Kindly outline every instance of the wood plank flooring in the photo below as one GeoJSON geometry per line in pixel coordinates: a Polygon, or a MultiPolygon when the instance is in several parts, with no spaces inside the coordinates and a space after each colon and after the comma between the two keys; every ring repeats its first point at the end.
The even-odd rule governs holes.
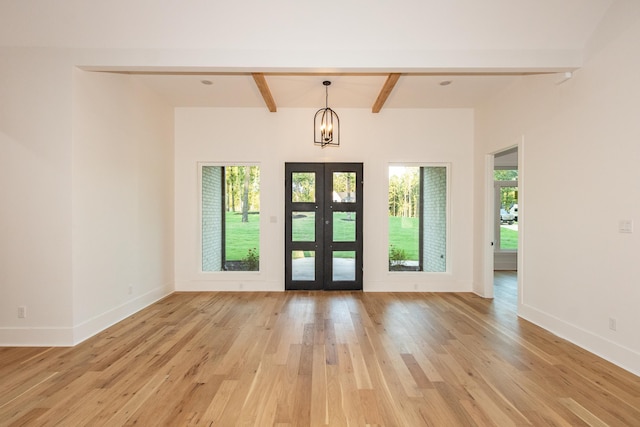
{"type": "Polygon", "coordinates": [[[514,291],[499,281],[512,282],[505,273],[496,273],[496,300],[486,300],[470,294],[323,292],[248,293],[176,293],[73,348],[0,348],[0,426],[125,426],[423,426],[640,426],[640,378],[631,374],[516,317],[514,291]]]}

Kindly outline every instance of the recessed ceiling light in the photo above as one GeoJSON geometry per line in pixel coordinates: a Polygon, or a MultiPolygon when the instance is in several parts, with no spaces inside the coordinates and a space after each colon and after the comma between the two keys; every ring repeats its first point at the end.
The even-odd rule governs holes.
{"type": "Polygon", "coordinates": [[[205,85],[212,85],[213,83],[212,81],[208,80],[201,80],[201,83],[205,85]]]}
{"type": "Polygon", "coordinates": [[[439,83],[439,85],[444,86],[450,85],[453,82],[450,80],[444,80],[439,83]]]}

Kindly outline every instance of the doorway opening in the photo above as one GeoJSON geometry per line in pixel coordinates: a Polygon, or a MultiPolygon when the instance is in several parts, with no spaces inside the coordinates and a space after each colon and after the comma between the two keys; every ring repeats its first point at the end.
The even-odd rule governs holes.
{"type": "Polygon", "coordinates": [[[518,282],[518,266],[521,224],[519,212],[519,179],[518,146],[493,154],[493,215],[491,219],[493,223],[493,251],[492,280],[495,298],[500,299],[507,296],[516,297],[510,299],[515,303],[514,310],[517,306],[518,282]]]}
{"type": "Polygon", "coordinates": [[[285,290],[362,290],[363,241],[362,237],[363,211],[362,193],[363,183],[363,163],[285,163],[285,290]]]}

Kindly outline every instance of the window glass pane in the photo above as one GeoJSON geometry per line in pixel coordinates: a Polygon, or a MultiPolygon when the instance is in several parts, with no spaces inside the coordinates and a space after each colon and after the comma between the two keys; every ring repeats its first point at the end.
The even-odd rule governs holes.
{"type": "Polygon", "coordinates": [[[297,281],[315,281],[315,251],[292,251],[292,280],[297,281]]]}
{"type": "Polygon", "coordinates": [[[257,260],[259,244],[259,225],[260,221],[259,190],[259,168],[255,166],[225,166],[225,181],[226,185],[225,206],[226,210],[225,221],[225,269],[229,271],[258,270],[257,260]]]}
{"type": "Polygon", "coordinates": [[[420,167],[391,166],[389,170],[389,216],[388,220],[389,240],[389,269],[393,271],[417,270],[419,265],[420,217],[419,219],[420,203],[419,199],[420,195],[420,167]]]}
{"type": "Polygon", "coordinates": [[[334,202],[351,203],[356,203],[356,172],[333,172],[333,179],[332,198],[334,202]]]}
{"type": "Polygon", "coordinates": [[[260,200],[260,171],[258,166],[202,166],[202,210],[201,214],[202,224],[202,271],[255,271],[259,270],[260,200]]]}
{"type": "Polygon", "coordinates": [[[356,274],[355,251],[333,251],[332,259],[333,275],[332,281],[352,281],[356,280],[356,274]]]}
{"type": "Polygon", "coordinates": [[[294,172],[292,175],[292,202],[303,202],[314,203],[316,200],[315,196],[316,180],[315,172],[294,172]]]}
{"type": "Polygon", "coordinates": [[[354,242],[356,239],[356,212],[333,211],[333,241],[338,242],[354,242]]]}
{"type": "Polygon", "coordinates": [[[292,214],[292,241],[297,242],[303,241],[306,242],[310,242],[315,241],[315,212],[310,212],[294,211],[292,214]]]}
{"type": "Polygon", "coordinates": [[[500,233],[498,241],[497,249],[502,250],[517,250],[518,244],[518,187],[512,186],[501,186],[499,188],[500,218],[500,233]]]}

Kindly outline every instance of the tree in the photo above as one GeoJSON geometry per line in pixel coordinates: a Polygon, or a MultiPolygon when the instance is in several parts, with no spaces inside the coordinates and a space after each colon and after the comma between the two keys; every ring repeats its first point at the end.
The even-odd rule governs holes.
{"type": "Polygon", "coordinates": [[[399,178],[394,174],[389,181],[389,216],[398,216],[398,212],[400,203],[400,195],[401,191],[400,187],[399,178]]]}
{"type": "Polygon", "coordinates": [[[315,174],[312,172],[294,172],[292,178],[292,202],[306,202],[315,201],[315,174]]]}
{"type": "Polygon", "coordinates": [[[227,189],[226,194],[227,195],[226,199],[227,211],[234,212],[235,210],[235,195],[236,191],[235,187],[237,174],[237,167],[233,166],[225,167],[225,180],[227,189]]]}
{"type": "Polygon", "coordinates": [[[249,211],[249,195],[250,173],[250,167],[242,167],[244,178],[243,192],[242,199],[242,222],[245,223],[249,221],[248,213],[249,211]]]}
{"type": "Polygon", "coordinates": [[[249,166],[250,176],[249,199],[249,211],[260,211],[260,190],[259,186],[260,178],[260,170],[258,166],[249,166]]]}
{"type": "MultiPolygon", "coordinates": [[[[500,186],[500,199],[501,207],[508,210],[512,206],[518,202],[517,200],[518,196],[517,193],[518,191],[517,186],[510,187],[504,186],[500,186]]],[[[518,181],[518,169],[510,169],[508,170],[494,170],[494,181],[518,181]]]]}
{"type": "Polygon", "coordinates": [[[518,170],[494,170],[494,180],[497,181],[508,181],[517,180],[518,178],[518,170]]]}
{"type": "Polygon", "coordinates": [[[416,217],[419,213],[419,171],[420,167],[403,167],[401,173],[395,173],[389,177],[389,216],[416,217]]]}

